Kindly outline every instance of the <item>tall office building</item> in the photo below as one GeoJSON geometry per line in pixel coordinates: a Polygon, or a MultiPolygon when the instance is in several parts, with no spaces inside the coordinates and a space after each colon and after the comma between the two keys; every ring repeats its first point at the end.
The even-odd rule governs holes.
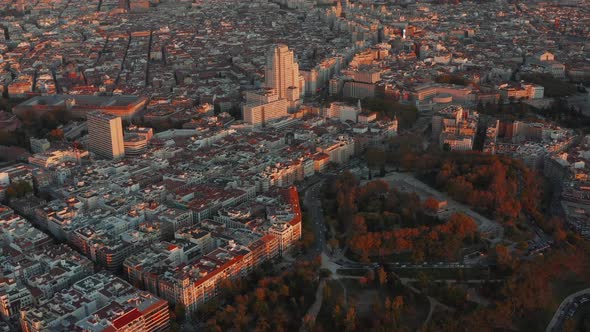
{"type": "Polygon", "coordinates": [[[279,96],[279,99],[285,99],[292,101],[295,96],[297,100],[304,91],[304,80],[299,71],[299,67],[294,58],[294,52],[285,45],[279,44],[274,47],[272,51],[268,54],[267,58],[265,74],[265,83],[266,87],[274,89],[279,96]]]}
{"type": "Polygon", "coordinates": [[[115,116],[99,112],[93,112],[88,114],[87,118],[88,130],[88,147],[89,151],[101,156],[112,159],[117,159],[124,156],[124,141],[123,136],[122,121],[120,117],[115,116]]]}

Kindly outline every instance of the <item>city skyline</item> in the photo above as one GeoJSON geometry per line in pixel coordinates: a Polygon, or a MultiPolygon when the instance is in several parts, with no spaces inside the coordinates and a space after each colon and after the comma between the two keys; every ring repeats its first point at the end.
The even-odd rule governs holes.
{"type": "Polygon", "coordinates": [[[590,0],[382,0],[38,0],[0,0],[0,332],[27,332],[350,331],[482,331],[587,331],[590,320],[590,0]]]}

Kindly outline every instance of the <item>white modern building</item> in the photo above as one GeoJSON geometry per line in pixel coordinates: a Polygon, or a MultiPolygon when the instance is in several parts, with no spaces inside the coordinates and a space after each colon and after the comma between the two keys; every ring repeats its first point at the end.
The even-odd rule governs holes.
{"type": "Polygon", "coordinates": [[[294,57],[294,52],[285,45],[279,44],[274,47],[267,57],[265,72],[265,83],[266,87],[275,89],[280,99],[287,99],[295,97],[298,99],[305,91],[305,84],[303,76],[300,75],[299,70],[299,66],[294,57]],[[290,90],[296,89],[296,91],[288,91],[290,90]]]}
{"type": "Polygon", "coordinates": [[[125,153],[122,124],[122,121],[120,117],[98,112],[89,113],[87,118],[88,124],[88,150],[103,157],[111,159],[116,159],[124,157],[125,153]]]}

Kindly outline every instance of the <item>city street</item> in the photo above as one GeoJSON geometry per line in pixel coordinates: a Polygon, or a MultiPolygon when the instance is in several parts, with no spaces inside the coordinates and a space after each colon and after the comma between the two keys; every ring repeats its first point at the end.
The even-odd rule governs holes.
{"type": "Polygon", "coordinates": [[[313,228],[313,231],[315,238],[314,244],[310,251],[310,255],[314,257],[320,255],[326,246],[326,229],[323,216],[323,211],[321,207],[321,188],[325,180],[322,180],[308,187],[305,191],[303,206],[311,223],[310,223],[313,228]]]}

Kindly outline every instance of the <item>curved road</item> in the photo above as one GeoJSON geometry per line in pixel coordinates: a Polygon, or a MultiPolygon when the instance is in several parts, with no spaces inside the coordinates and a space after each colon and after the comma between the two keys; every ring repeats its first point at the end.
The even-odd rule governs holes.
{"type": "Polygon", "coordinates": [[[570,295],[561,302],[550,322],[546,329],[546,332],[560,331],[559,327],[563,324],[563,316],[566,312],[567,307],[571,304],[574,299],[583,295],[590,295],[590,288],[588,288],[577,292],[570,295]],[[557,324],[557,329],[555,328],[557,324]]]}

